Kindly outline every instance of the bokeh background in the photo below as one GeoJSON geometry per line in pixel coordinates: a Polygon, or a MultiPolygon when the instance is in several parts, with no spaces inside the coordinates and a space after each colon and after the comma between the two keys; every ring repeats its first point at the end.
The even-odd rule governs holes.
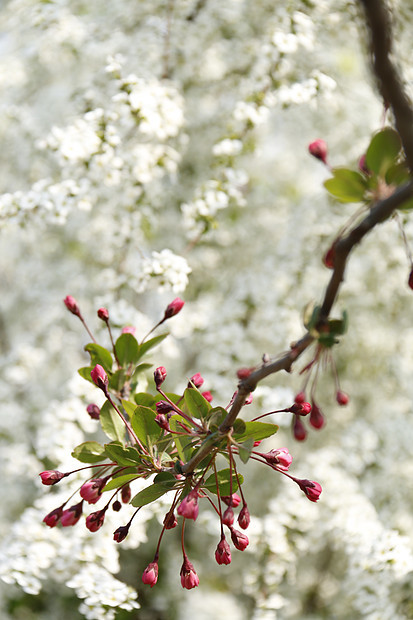
{"type": "MultiPolygon", "coordinates": [[[[108,306],[115,331],[132,324],[141,338],[162,315],[165,305],[178,295],[186,301],[183,311],[170,323],[171,335],[152,355],[153,364],[168,368],[168,390],[179,391],[194,372],[201,372],[216,404],[226,406],[236,386],[236,369],[257,364],[263,354],[277,355],[303,334],[302,313],[306,303],[320,299],[329,276],[321,257],[356,206],[331,202],[322,186],[329,171],[307,153],[308,144],[317,137],[327,140],[331,165],[355,165],[382,122],[383,111],[370,70],[366,31],[358,4],[350,1],[198,0],[49,0],[9,0],[0,6],[0,290],[0,453],[1,481],[0,616],[6,620],[47,620],[208,619],[224,613],[230,620],[307,620],[330,619],[403,620],[413,617],[413,431],[411,390],[413,366],[412,292],[406,284],[410,268],[397,224],[393,219],[376,229],[353,254],[335,313],[349,312],[349,330],[334,352],[343,389],[351,396],[347,408],[336,405],[334,380],[328,368],[320,379],[316,397],[326,417],[326,426],[298,444],[291,435],[289,414],[271,416],[281,430],[265,444],[268,449],[287,446],[294,457],[292,474],[321,482],[324,491],[318,504],[310,503],[297,488],[264,467],[244,466],[245,491],[252,516],[247,551],[234,553],[231,566],[218,567],[213,559],[220,528],[206,505],[188,532],[188,549],[201,581],[198,590],[181,589],[179,535],[173,529],[163,541],[158,585],[152,590],[142,585],[141,572],[152,559],[166,504],[153,504],[142,510],[127,539],[119,546],[112,540],[113,530],[127,521],[128,507],[107,516],[105,526],[93,535],[80,522],[74,529],[48,528],[41,521],[81,480],[51,488],[42,487],[37,474],[45,468],[73,469],[77,463],[70,455],[74,446],[93,436],[97,428],[86,412],[88,402],[99,402],[99,393],[76,374],[86,362],[87,335],[61,302],[68,293],[75,297],[103,345],[108,341],[95,310],[108,306]]],[[[257,388],[246,419],[291,403],[303,383],[298,371],[311,358],[305,357],[291,375],[274,375],[257,388]]],[[[413,11],[408,0],[391,1],[397,45],[396,50],[408,89],[413,75],[409,60],[413,11]]],[[[408,215],[404,217],[407,238],[413,239],[413,226],[408,215]]]]}

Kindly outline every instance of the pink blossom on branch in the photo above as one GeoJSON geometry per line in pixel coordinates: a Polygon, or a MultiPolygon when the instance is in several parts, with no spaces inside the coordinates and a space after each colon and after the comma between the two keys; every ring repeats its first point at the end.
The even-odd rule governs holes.
{"type": "Polygon", "coordinates": [[[169,319],[179,313],[184,305],[184,301],[178,297],[173,300],[167,307],[165,311],[163,320],[169,319]]]}
{"type": "Polygon", "coordinates": [[[57,470],[48,470],[43,472],[42,471],[39,475],[41,478],[42,484],[49,486],[57,483],[63,478],[67,476],[68,475],[57,470]]]}
{"type": "Polygon", "coordinates": [[[158,577],[158,562],[154,561],[149,564],[145,569],[142,575],[142,582],[145,584],[150,585],[151,589],[157,583],[158,577]]]}
{"type": "Polygon", "coordinates": [[[318,139],[309,144],[308,149],[311,155],[320,160],[326,165],[328,165],[327,159],[328,149],[327,145],[325,141],[321,139],[318,139]]]}
{"type": "Polygon", "coordinates": [[[75,298],[69,295],[67,295],[63,301],[69,311],[76,316],[80,317],[80,309],[75,298]]]}
{"type": "Polygon", "coordinates": [[[231,555],[229,543],[225,540],[224,536],[218,544],[215,552],[215,556],[216,562],[220,565],[227,565],[231,563],[231,555]]]}
{"type": "Polygon", "coordinates": [[[199,579],[197,574],[192,564],[188,559],[185,554],[183,564],[181,568],[180,574],[181,578],[181,584],[183,588],[187,589],[191,589],[199,585],[199,579]]]}
{"type": "Polygon", "coordinates": [[[198,501],[198,492],[194,489],[184,498],[178,507],[177,510],[178,515],[182,516],[188,519],[192,519],[195,521],[198,515],[199,510],[198,501]]]}
{"type": "Polygon", "coordinates": [[[108,384],[109,382],[107,374],[103,367],[98,363],[92,370],[90,374],[93,381],[97,386],[105,392],[107,391],[108,384]]]}
{"type": "Polygon", "coordinates": [[[61,525],[64,527],[73,526],[78,522],[82,514],[83,506],[83,500],[77,504],[72,506],[65,510],[63,512],[60,518],[61,525]]]}

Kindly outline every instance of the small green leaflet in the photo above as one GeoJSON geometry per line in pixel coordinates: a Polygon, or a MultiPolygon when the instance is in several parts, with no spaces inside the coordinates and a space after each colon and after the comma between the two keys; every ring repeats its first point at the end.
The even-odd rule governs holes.
{"type": "Polygon", "coordinates": [[[105,447],[97,442],[93,441],[87,441],[77,446],[73,451],[71,455],[78,460],[85,463],[96,463],[101,461],[107,458],[105,447]]]}
{"type": "Polygon", "coordinates": [[[136,479],[139,476],[136,474],[127,474],[119,476],[113,478],[104,486],[103,491],[103,492],[113,490],[120,487],[129,482],[136,479]]]}
{"type": "Polygon", "coordinates": [[[125,426],[122,420],[119,415],[112,406],[108,400],[104,404],[101,409],[99,418],[101,423],[102,429],[108,437],[112,440],[123,442],[125,433],[125,426]]]}
{"type": "Polygon", "coordinates": [[[238,443],[242,443],[251,437],[255,441],[259,441],[271,436],[277,432],[279,427],[274,424],[255,421],[249,421],[245,423],[245,431],[242,433],[234,433],[233,437],[238,443]]]}
{"type": "Polygon", "coordinates": [[[185,413],[189,413],[191,417],[199,419],[204,419],[207,417],[210,410],[212,408],[210,404],[202,395],[197,389],[193,388],[186,388],[184,394],[184,400],[186,408],[185,413]]]}
{"type": "Polygon", "coordinates": [[[97,364],[100,364],[104,368],[106,372],[111,372],[113,362],[111,353],[106,349],[100,345],[93,343],[89,343],[84,347],[85,351],[89,352],[91,359],[91,364],[93,367],[97,364]]]}
{"type": "Polygon", "coordinates": [[[324,185],[330,194],[338,200],[342,202],[362,202],[365,198],[365,193],[368,188],[368,183],[366,179],[363,175],[356,171],[344,168],[334,168],[332,171],[333,177],[324,182],[324,185]]]}
{"type": "Polygon", "coordinates": [[[139,453],[135,448],[131,447],[126,447],[120,442],[112,442],[105,445],[105,450],[107,455],[120,466],[125,466],[136,465],[141,463],[141,457],[139,453]]]}
{"type": "Polygon", "coordinates": [[[120,335],[115,344],[115,349],[118,360],[121,366],[127,366],[137,361],[139,356],[139,346],[137,341],[132,334],[128,333],[124,333],[120,335]]]}
{"type": "Polygon", "coordinates": [[[366,164],[369,170],[379,176],[384,177],[388,170],[395,164],[401,149],[401,143],[399,135],[394,129],[388,127],[374,135],[366,152],[366,164]]]}
{"type": "Polygon", "coordinates": [[[151,447],[155,445],[157,441],[162,435],[163,431],[155,421],[155,412],[151,409],[144,406],[138,405],[135,410],[131,418],[131,425],[139,440],[147,447],[151,447]]]}
{"type": "Polygon", "coordinates": [[[170,478],[165,478],[167,477],[159,479],[157,475],[154,479],[159,481],[153,484],[136,494],[130,503],[135,507],[143,506],[153,502],[166,493],[174,488],[177,482],[174,476],[170,474],[167,474],[170,478]]]}

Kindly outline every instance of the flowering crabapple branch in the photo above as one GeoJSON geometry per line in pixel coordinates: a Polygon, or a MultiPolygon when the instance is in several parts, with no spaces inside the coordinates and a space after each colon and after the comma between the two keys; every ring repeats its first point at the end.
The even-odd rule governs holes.
{"type": "MultiPolygon", "coordinates": [[[[371,34],[372,53],[374,58],[374,71],[386,106],[392,109],[409,169],[413,171],[413,111],[404,89],[397,69],[390,59],[392,48],[392,35],[389,14],[381,0],[359,0],[366,10],[366,18],[371,34]]],[[[329,252],[330,265],[333,271],[318,312],[316,326],[319,330],[328,327],[328,318],[339,293],[340,286],[343,281],[349,255],[365,236],[379,224],[390,218],[397,210],[413,196],[413,181],[409,179],[400,188],[394,189],[391,195],[373,203],[366,217],[349,231],[346,236],[339,237],[334,243],[329,252]]],[[[261,366],[254,369],[238,383],[238,392],[226,417],[219,428],[219,433],[225,435],[229,432],[250,394],[264,378],[281,370],[291,371],[292,365],[315,340],[310,329],[301,339],[291,345],[291,350],[269,363],[265,358],[261,366]]],[[[309,146],[310,153],[331,169],[327,159],[327,146],[323,140],[317,140],[309,146]]],[[[188,474],[208,455],[208,447],[204,446],[182,469],[188,474]]]]}

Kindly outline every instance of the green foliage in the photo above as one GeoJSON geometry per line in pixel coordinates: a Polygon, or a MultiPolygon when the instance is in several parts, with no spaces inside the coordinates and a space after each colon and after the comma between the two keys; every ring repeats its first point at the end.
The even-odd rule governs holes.
{"type": "Polygon", "coordinates": [[[100,421],[102,429],[109,438],[113,440],[117,440],[123,442],[125,434],[125,427],[123,422],[119,415],[108,400],[106,400],[100,411],[100,421]]]}
{"type": "Polygon", "coordinates": [[[191,416],[198,419],[206,419],[210,410],[212,408],[210,404],[202,395],[197,389],[193,388],[187,388],[184,393],[185,413],[187,413],[191,416]]]}
{"type": "Polygon", "coordinates": [[[87,441],[77,446],[73,451],[71,455],[78,460],[84,463],[97,463],[107,458],[105,447],[95,441],[87,441]]]}
{"type": "Polygon", "coordinates": [[[135,410],[131,418],[131,425],[138,438],[142,443],[144,445],[151,450],[163,433],[163,431],[155,421],[155,412],[151,409],[144,406],[138,405],[135,410]]]}
{"type": "Polygon", "coordinates": [[[395,165],[396,161],[399,156],[401,148],[401,143],[399,135],[394,129],[387,127],[374,135],[366,152],[366,163],[368,170],[378,176],[384,178],[388,170],[395,165]]]}
{"type": "Polygon", "coordinates": [[[241,432],[235,432],[235,428],[234,430],[233,437],[238,443],[242,443],[251,438],[253,442],[262,440],[269,437],[273,435],[277,432],[279,427],[274,424],[255,421],[248,421],[244,423],[246,428],[241,432]]]}
{"type": "MultiPolygon", "coordinates": [[[[221,495],[227,496],[234,492],[238,489],[238,483],[237,476],[233,470],[231,476],[231,471],[228,467],[227,469],[223,469],[217,472],[218,484],[220,496],[221,495]],[[230,483],[232,477],[232,485],[230,483]]],[[[215,472],[208,477],[203,485],[208,491],[214,494],[217,494],[215,472]]],[[[238,474],[238,478],[241,484],[243,483],[243,476],[240,474],[238,474]]]]}
{"type": "Polygon", "coordinates": [[[358,172],[344,168],[334,168],[332,171],[334,177],[324,182],[324,185],[330,194],[335,198],[341,202],[362,202],[366,197],[366,192],[368,189],[368,183],[364,176],[358,172]]]}

